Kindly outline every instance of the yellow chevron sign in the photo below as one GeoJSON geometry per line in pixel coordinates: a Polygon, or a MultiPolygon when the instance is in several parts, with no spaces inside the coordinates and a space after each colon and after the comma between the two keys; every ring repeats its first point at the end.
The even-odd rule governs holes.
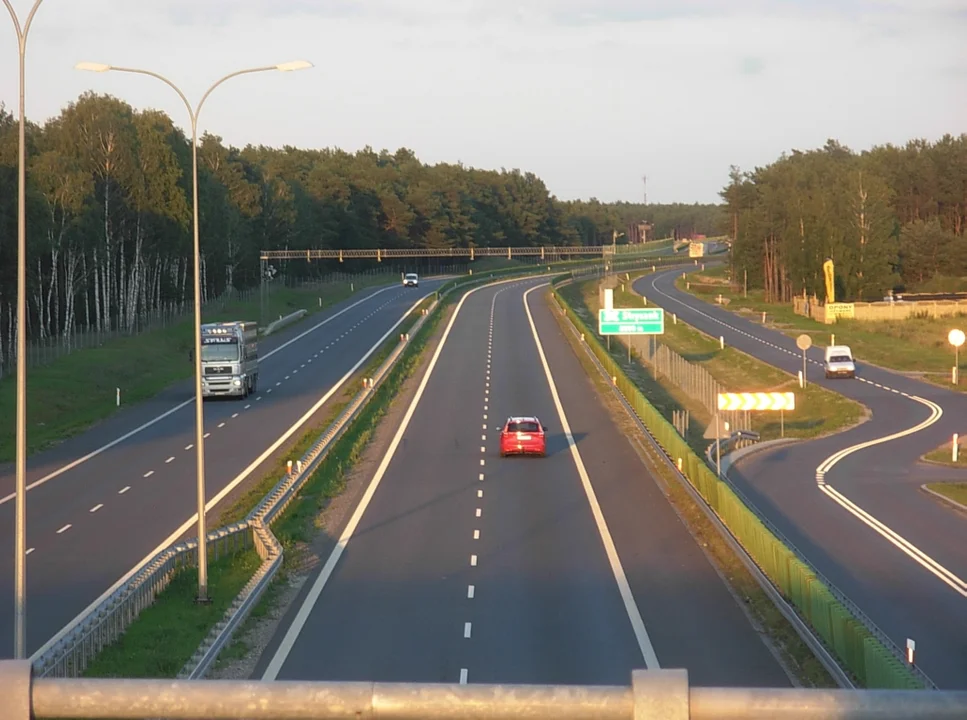
{"type": "Polygon", "coordinates": [[[795,409],[795,394],[790,392],[758,392],[756,393],[721,393],[717,394],[718,410],[723,411],[790,411],[795,409]]]}

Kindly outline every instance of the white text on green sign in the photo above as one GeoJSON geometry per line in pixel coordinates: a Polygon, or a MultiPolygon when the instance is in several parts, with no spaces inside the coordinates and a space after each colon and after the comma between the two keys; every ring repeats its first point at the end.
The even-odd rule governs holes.
{"type": "Polygon", "coordinates": [[[651,335],[664,333],[664,310],[660,308],[616,308],[599,310],[599,335],[632,335],[647,334],[651,335]]]}

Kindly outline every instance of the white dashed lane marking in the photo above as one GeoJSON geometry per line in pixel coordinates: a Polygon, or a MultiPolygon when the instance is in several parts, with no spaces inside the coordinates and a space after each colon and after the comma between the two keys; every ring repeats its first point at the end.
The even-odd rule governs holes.
{"type": "Polygon", "coordinates": [[[25,555],[28,555],[34,552],[35,548],[30,548],[26,550],[25,555]]]}
{"type": "MultiPolygon", "coordinates": [[[[104,507],[104,503],[100,503],[88,509],[90,514],[95,513],[104,507]]],[[[68,523],[55,532],[58,534],[62,534],[72,527],[72,524],[68,523]]],[[[117,491],[117,495],[122,495],[131,490],[131,486],[127,485],[117,491]]],[[[143,474],[143,478],[148,478],[155,474],[155,470],[149,470],[143,474]]],[[[163,463],[170,464],[176,459],[175,456],[169,456],[163,463]]],[[[189,451],[194,448],[194,444],[190,443],[183,447],[185,451],[189,451]]],[[[240,413],[236,412],[231,415],[231,419],[239,418],[240,413]]],[[[225,426],[227,422],[223,421],[216,427],[221,428],[225,426]]],[[[247,410],[251,408],[251,404],[246,404],[243,409],[247,410]]],[[[26,551],[27,555],[33,552],[35,548],[31,548],[26,551]]],[[[212,434],[208,432],[202,436],[207,439],[212,434]]],[[[388,302],[376,309],[379,310],[389,304],[388,302]]],[[[291,372],[292,376],[299,371],[294,369],[291,372]]],[[[256,396],[256,401],[261,400],[263,396],[256,396]]],[[[291,375],[286,375],[284,379],[289,380],[291,375]]],[[[301,368],[305,368],[305,363],[301,363],[301,368]]],[[[276,386],[281,386],[281,381],[276,383],[276,386]]],[[[320,352],[315,352],[317,358],[320,352]]],[[[311,363],[311,357],[306,360],[311,363]]],[[[374,315],[376,311],[370,314],[370,316],[374,315]]],[[[342,338],[348,333],[343,333],[342,338]]],[[[353,327],[359,327],[359,323],[353,327]]],[[[270,388],[267,392],[271,392],[270,388]]]]}

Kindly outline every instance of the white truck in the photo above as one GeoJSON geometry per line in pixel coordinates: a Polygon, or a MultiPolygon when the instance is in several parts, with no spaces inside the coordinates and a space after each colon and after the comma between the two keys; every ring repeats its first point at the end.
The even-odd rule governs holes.
{"type": "Polygon", "coordinates": [[[825,353],[825,376],[827,379],[839,377],[855,378],[855,363],[849,346],[841,345],[826,346],[825,353]]]}
{"type": "Polygon", "coordinates": [[[252,321],[233,321],[202,324],[201,332],[202,397],[224,396],[244,398],[257,390],[259,374],[258,353],[258,324],[252,321]]]}

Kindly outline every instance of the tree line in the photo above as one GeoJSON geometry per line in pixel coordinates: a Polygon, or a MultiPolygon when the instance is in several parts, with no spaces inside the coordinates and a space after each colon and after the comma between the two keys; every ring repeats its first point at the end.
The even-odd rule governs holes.
{"type": "MultiPolygon", "coordinates": [[[[260,283],[259,249],[575,246],[611,244],[613,229],[646,219],[656,220],[657,238],[676,230],[702,231],[715,225],[719,206],[652,206],[558,201],[537,176],[528,172],[479,170],[456,164],[424,165],[409,149],[349,152],[343,150],[226,146],[218,135],[204,134],[199,141],[199,204],[203,297],[209,299],[231,289],[247,289],[260,283]]],[[[136,109],[114,96],[86,92],[43,125],[27,122],[28,337],[61,338],[66,345],[75,331],[130,331],[159,307],[189,306],[192,295],[191,170],[190,138],[162,111],[136,109]]],[[[0,104],[0,365],[11,359],[15,335],[17,206],[17,119],[0,104]]],[[[290,263],[283,273],[304,277],[334,269],[331,263],[290,263]]],[[[372,264],[360,261],[339,266],[341,270],[362,269],[372,264]]]]}
{"type": "Polygon", "coordinates": [[[747,274],[749,287],[764,289],[766,300],[785,302],[803,292],[823,298],[825,294],[822,266],[827,257],[834,262],[838,300],[878,301],[891,291],[910,288],[956,289],[960,278],[967,275],[967,134],[947,135],[934,143],[915,139],[902,146],[888,144],[857,153],[831,139],[820,149],[787,153],[771,164],[746,173],[733,165],[728,185],[720,192],[726,206],[728,232],[733,241],[733,278],[747,274]]]}

